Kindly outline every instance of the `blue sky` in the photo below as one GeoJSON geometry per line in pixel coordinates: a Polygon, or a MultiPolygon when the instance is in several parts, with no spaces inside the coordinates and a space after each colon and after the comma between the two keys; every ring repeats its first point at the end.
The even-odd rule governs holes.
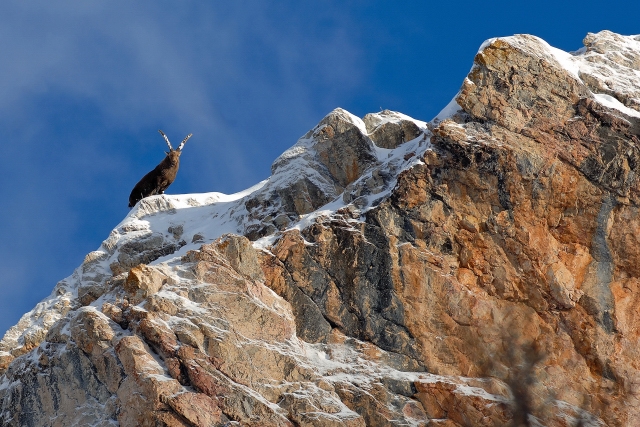
{"type": "Polygon", "coordinates": [[[189,132],[195,134],[185,147],[178,176],[168,194],[215,191],[234,193],[268,177],[272,161],[331,110],[340,106],[359,116],[382,109],[396,110],[425,121],[434,117],[457,92],[481,43],[487,38],[522,33],[537,35],[563,50],[578,50],[586,33],[607,29],[624,34],[640,34],[638,1],[523,2],[505,1],[428,2],[424,1],[233,1],[229,6],[216,2],[120,1],[100,2],[7,0],[0,4],[0,139],[3,144],[0,166],[2,172],[0,222],[0,335],[53,289],[57,282],[71,274],[88,252],[95,250],[127,213],[128,194],[137,181],[163,158],[166,146],[156,130],[163,129],[175,145],[189,132]]]}

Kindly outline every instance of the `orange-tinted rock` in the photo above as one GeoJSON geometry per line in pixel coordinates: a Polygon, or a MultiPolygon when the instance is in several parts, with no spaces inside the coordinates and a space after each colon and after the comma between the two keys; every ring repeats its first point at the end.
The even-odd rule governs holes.
{"type": "Polygon", "coordinates": [[[158,292],[166,280],[166,276],[155,268],[144,265],[138,265],[130,270],[127,278],[124,284],[125,291],[131,295],[132,302],[136,304],[142,300],[158,292]]]}
{"type": "Polygon", "coordinates": [[[484,389],[463,384],[456,384],[441,382],[431,382],[417,381],[416,386],[417,392],[416,397],[422,404],[429,418],[440,419],[450,419],[462,426],[503,426],[508,424],[513,415],[509,407],[507,398],[501,398],[488,394],[484,389]]]}
{"type": "MultiPolygon", "coordinates": [[[[637,320],[629,308],[634,306],[638,267],[638,217],[640,157],[637,145],[640,121],[596,102],[586,85],[575,77],[538,38],[520,36],[492,41],[477,55],[475,65],[456,100],[465,111],[432,127],[434,151],[426,151],[421,163],[401,173],[391,198],[364,214],[365,222],[355,227],[339,215],[319,219],[310,228],[285,233],[270,250],[279,262],[264,259],[267,282],[291,303],[291,286],[303,292],[327,320],[348,335],[367,340],[382,348],[403,354],[440,375],[495,376],[515,388],[522,372],[515,367],[530,364],[532,382],[525,387],[528,410],[549,425],[565,425],[562,417],[580,418],[580,407],[612,425],[634,425],[640,413],[636,386],[637,320]],[[550,406],[543,396],[553,396],[561,402],[550,406]]],[[[494,420],[481,412],[488,404],[476,402],[456,411],[463,417],[452,420],[461,425],[505,425],[511,415],[507,410],[494,420]]],[[[423,409],[435,417],[443,416],[452,398],[450,389],[445,400],[440,390],[422,396],[423,409]]],[[[318,336],[311,326],[298,321],[298,333],[318,336]]],[[[360,395],[343,386],[341,398],[350,402],[360,395]]]]}
{"type": "Polygon", "coordinates": [[[211,427],[218,425],[221,421],[221,411],[214,400],[202,393],[185,392],[169,397],[166,401],[172,409],[191,423],[196,426],[211,427]]]}

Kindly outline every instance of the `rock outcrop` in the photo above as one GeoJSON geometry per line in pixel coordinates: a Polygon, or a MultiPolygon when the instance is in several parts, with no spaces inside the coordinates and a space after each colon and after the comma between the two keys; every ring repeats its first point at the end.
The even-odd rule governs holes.
{"type": "Polygon", "coordinates": [[[480,49],[455,101],[429,124],[388,110],[359,119],[342,109],[333,111],[273,163],[271,178],[242,193],[150,197],[143,200],[70,277],[4,336],[0,344],[0,424],[8,426],[385,426],[494,426],[517,425],[572,426],[640,426],[640,237],[640,36],[622,36],[605,31],[585,37],[583,49],[568,55],[527,34],[488,41],[480,49]]]}

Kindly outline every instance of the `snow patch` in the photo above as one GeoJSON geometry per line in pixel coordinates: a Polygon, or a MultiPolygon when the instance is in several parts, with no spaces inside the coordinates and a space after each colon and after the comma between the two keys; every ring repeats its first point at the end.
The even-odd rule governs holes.
{"type": "Polygon", "coordinates": [[[570,74],[577,80],[581,82],[580,73],[580,61],[576,59],[576,57],[568,53],[557,48],[551,46],[540,38],[541,43],[542,41],[551,54],[561,66],[564,69],[570,74]]]}
{"type": "MultiPolygon", "coordinates": [[[[597,34],[588,36],[599,42],[608,44],[609,48],[605,53],[597,48],[591,49],[584,47],[573,52],[569,53],[550,45],[545,41],[537,37],[526,35],[519,35],[499,38],[503,41],[530,54],[535,55],[542,59],[551,59],[561,67],[564,71],[587,89],[592,91],[594,98],[601,104],[620,111],[629,116],[640,117],[640,112],[623,104],[619,99],[636,98],[640,88],[640,70],[633,66],[632,59],[640,57],[640,43],[636,36],[622,36],[606,31],[597,34]],[[529,42],[533,38],[541,48],[537,48],[535,43],[529,42]],[[595,91],[611,91],[606,94],[595,91]],[[610,94],[617,94],[617,98],[610,94]]],[[[449,104],[433,121],[441,120],[453,113],[450,109],[456,106],[449,104]]],[[[479,48],[480,53],[498,38],[492,38],[484,42],[479,48]]]]}
{"type": "Polygon", "coordinates": [[[440,111],[433,120],[433,122],[437,123],[451,117],[459,111],[463,110],[459,105],[456,100],[458,94],[449,102],[445,108],[440,111]]]}
{"type": "Polygon", "coordinates": [[[477,53],[479,53],[485,49],[485,48],[498,39],[497,37],[493,37],[495,38],[490,38],[484,41],[480,46],[477,53]]]}
{"type": "Polygon", "coordinates": [[[636,117],[640,118],[640,112],[630,108],[621,103],[618,99],[606,94],[593,94],[596,100],[601,104],[605,106],[610,108],[615,109],[629,116],[636,117]]]}

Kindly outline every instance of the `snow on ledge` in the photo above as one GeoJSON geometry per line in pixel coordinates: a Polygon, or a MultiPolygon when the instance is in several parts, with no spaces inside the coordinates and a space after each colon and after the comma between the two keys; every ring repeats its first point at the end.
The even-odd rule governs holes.
{"type": "Polygon", "coordinates": [[[617,99],[609,95],[605,94],[593,94],[594,98],[601,104],[607,107],[620,111],[629,116],[636,117],[640,118],[640,112],[628,107],[623,104],[617,99]]]}
{"type": "Polygon", "coordinates": [[[439,122],[451,117],[459,111],[463,110],[459,105],[456,100],[459,93],[453,98],[436,116],[432,121],[435,122],[439,122]]]}

